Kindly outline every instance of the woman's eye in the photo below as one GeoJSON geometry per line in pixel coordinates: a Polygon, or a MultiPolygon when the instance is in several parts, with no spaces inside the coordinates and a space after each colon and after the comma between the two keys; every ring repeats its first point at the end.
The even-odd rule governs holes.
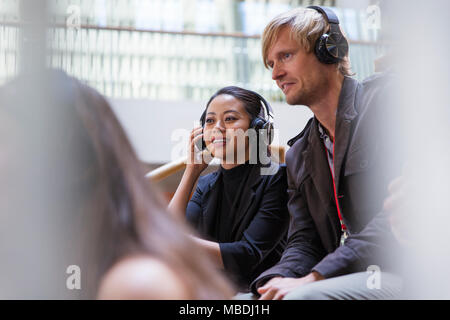
{"type": "Polygon", "coordinates": [[[208,119],[207,120],[206,118],[205,123],[212,123],[214,120],[210,118],[208,119]]]}
{"type": "Polygon", "coordinates": [[[234,117],[227,117],[226,116],[225,121],[232,121],[237,119],[234,117]]]}

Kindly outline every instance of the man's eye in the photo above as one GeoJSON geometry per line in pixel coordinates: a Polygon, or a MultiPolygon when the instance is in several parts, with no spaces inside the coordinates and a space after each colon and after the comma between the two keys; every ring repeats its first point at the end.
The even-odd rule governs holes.
{"type": "Polygon", "coordinates": [[[285,53],[287,54],[284,54],[283,58],[286,59],[290,57],[292,55],[289,53],[285,53]]]}

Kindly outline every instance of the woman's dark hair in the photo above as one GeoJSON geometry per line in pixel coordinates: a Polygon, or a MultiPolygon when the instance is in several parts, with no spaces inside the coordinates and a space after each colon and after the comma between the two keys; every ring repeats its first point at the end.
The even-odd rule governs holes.
{"type": "MultiPolygon", "coordinates": [[[[66,194],[70,204],[55,211],[62,216],[54,219],[67,219],[61,241],[68,241],[69,232],[77,240],[65,245],[72,251],[68,265],[74,264],[82,266],[83,275],[82,280],[83,298],[94,298],[103,275],[119,260],[133,254],[146,254],[163,262],[177,274],[188,289],[193,299],[222,299],[228,297],[231,291],[227,283],[215,269],[211,261],[188,236],[191,231],[188,227],[176,220],[167,212],[165,203],[160,199],[160,195],[145,177],[145,169],[137,157],[123,129],[105,98],[96,91],[61,72],[50,72],[49,78],[40,80],[45,83],[45,88],[40,91],[40,96],[48,96],[48,110],[32,111],[30,103],[20,104],[25,108],[13,111],[20,117],[29,113],[40,112],[46,115],[56,115],[60,123],[54,121],[42,124],[39,130],[42,134],[34,133],[28,137],[32,146],[38,138],[51,140],[49,148],[56,150],[54,164],[47,171],[41,170],[59,195],[66,194]]],[[[1,105],[9,104],[13,107],[20,98],[20,90],[7,90],[9,94],[1,105]]],[[[35,149],[41,153],[46,151],[35,149]]]]}
{"type": "Polygon", "coordinates": [[[264,119],[269,115],[265,115],[265,111],[262,103],[267,103],[262,96],[255,92],[235,86],[228,86],[219,90],[210,98],[202,115],[201,116],[200,121],[202,126],[205,124],[206,114],[208,108],[210,104],[217,96],[226,94],[232,96],[242,102],[246,111],[250,117],[251,121],[258,117],[264,119]]]}

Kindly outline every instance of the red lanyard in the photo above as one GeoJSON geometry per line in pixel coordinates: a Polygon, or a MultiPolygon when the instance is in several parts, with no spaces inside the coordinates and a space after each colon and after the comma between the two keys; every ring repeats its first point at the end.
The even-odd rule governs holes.
{"type": "MultiPolygon", "coordinates": [[[[333,168],[331,168],[330,164],[329,166],[333,183],[334,197],[335,197],[336,205],[340,222],[341,225],[341,229],[343,232],[347,230],[347,228],[343,220],[342,215],[340,209],[337,193],[335,180],[334,175],[334,162],[335,164],[334,153],[335,155],[334,148],[335,144],[333,140],[333,168]]],[[[325,149],[325,150],[328,160],[328,152],[326,147],[324,143],[325,149]]]]}

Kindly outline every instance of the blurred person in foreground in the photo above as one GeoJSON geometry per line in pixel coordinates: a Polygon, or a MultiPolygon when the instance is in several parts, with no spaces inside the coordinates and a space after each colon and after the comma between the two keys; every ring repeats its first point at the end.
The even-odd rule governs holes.
{"type": "Polygon", "coordinates": [[[401,291],[402,281],[392,270],[387,257],[390,244],[396,244],[387,220],[381,213],[389,182],[400,173],[399,141],[393,134],[398,124],[396,110],[391,101],[393,77],[388,73],[374,75],[361,83],[351,78],[347,41],[339,28],[339,20],[331,9],[317,6],[309,8],[297,8],[276,17],[266,27],[262,38],[263,58],[265,65],[272,70],[272,77],[283,92],[289,105],[307,105],[315,115],[300,134],[287,143],[291,146],[286,155],[289,200],[288,204],[291,217],[287,247],[279,263],[262,273],[252,284],[252,291],[263,299],[385,299],[396,298],[401,291]],[[381,287],[374,288],[367,284],[373,265],[381,272],[381,287]],[[381,217],[381,223],[372,223],[373,217],[381,217]]]}
{"type": "Polygon", "coordinates": [[[16,209],[13,214],[2,212],[2,238],[9,234],[8,243],[2,242],[0,250],[6,262],[2,264],[2,298],[125,299],[224,299],[231,296],[232,290],[202,251],[188,236],[191,231],[167,214],[165,207],[154,187],[144,178],[145,172],[122,128],[106,99],[97,92],[61,72],[44,71],[37,82],[30,77],[19,78],[0,89],[0,114],[6,115],[11,129],[9,133],[11,141],[21,142],[14,157],[8,158],[8,152],[2,163],[15,160],[8,170],[11,179],[11,168],[20,168],[20,174],[12,175],[19,186],[10,201],[10,208],[16,209]],[[75,265],[81,270],[81,285],[75,290],[65,283],[70,280],[66,268],[75,265]],[[33,265],[35,281],[30,281],[22,270],[24,265],[33,265]]]}

